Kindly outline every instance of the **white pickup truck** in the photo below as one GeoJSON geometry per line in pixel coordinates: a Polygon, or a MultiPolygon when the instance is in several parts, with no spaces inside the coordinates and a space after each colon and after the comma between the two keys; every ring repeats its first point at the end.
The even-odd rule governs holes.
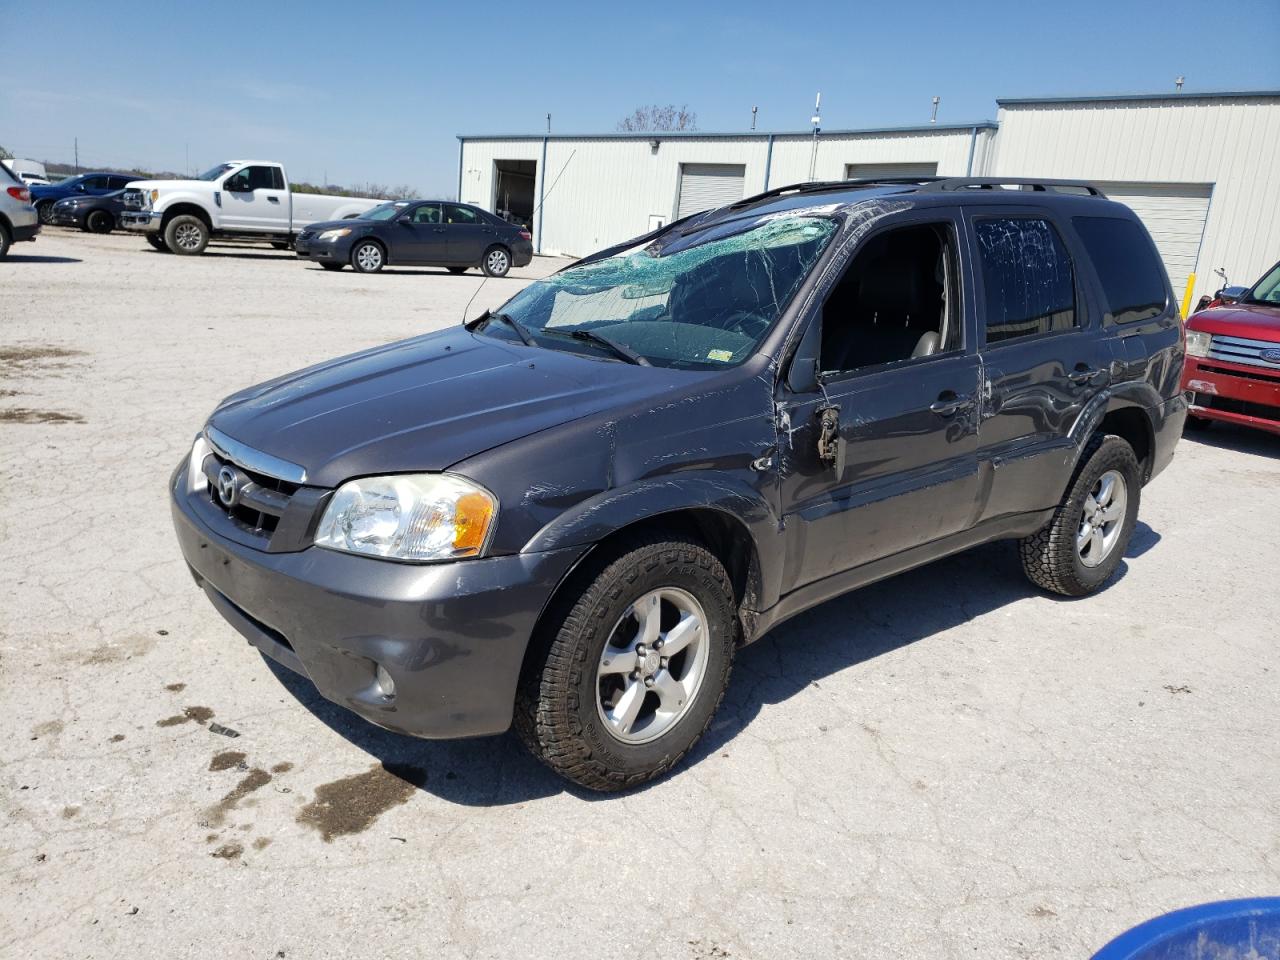
{"type": "Polygon", "coordinates": [[[129,183],[122,198],[125,209],[119,220],[123,229],[144,232],[151,246],[185,256],[202,254],[211,238],[266,241],[279,249],[287,249],[301,230],[313,222],[350,218],[385,201],[378,200],[292,192],[282,163],[240,159],[219,164],[192,180],[141,180],[129,183]]]}

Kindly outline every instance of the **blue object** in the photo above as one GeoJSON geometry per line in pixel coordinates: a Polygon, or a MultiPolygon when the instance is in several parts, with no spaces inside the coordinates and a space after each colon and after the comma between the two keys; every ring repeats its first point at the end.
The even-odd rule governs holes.
{"type": "Polygon", "coordinates": [[[143,178],[136,175],[117,173],[87,173],[48,185],[35,185],[30,188],[33,204],[48,203],[51,209],[52,203],[69,197],[86,196],[102,196],[123,188],[129,183],[143,178]]]}
{"type": "Polygon", "coordinates": [[[1145,922],[1114,939],[1094,955],[1093,960],[1246,960],[1280,960],[1280,898],[1252,898],[1211,903],[1178,910],[1145,922]]]}

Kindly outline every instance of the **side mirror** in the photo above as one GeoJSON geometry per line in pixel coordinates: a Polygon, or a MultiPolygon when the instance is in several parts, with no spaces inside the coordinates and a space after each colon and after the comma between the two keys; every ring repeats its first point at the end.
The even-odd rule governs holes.
{"type": "Polygon", "coordinates": [[[1223,302],[1230,303],[1236,302],[1243,298],[1248,291],[1248,288],[1237,285],[1224,287],[1220,293],[1220,298],[1223,302]]]}
{"type": "Polygon", "coordinates": [[[74,188],[77,192],[81,192],[81,193],[85,192],[86,188],[84,183],[77,183],[74,188]]]}

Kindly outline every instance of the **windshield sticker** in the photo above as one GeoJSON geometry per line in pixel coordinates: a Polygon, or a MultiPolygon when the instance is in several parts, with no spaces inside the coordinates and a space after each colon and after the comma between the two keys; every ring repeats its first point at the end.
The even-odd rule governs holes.
{"type": "Polygon", "coordinates": [[[707,359],[720,362],[731,362],[733,358],[732,351],[721,349],[713,349],[707,353],[707,359]]]}

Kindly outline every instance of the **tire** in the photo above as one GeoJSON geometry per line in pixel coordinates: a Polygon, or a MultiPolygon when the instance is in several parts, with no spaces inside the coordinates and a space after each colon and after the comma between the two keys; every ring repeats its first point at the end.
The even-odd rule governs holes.
{"type": "Polygon", "coordinates": [[[85,222],[85,229],[92,233],[107,234],[111,233],[115,225],[114,217],[109,212],[102,210],[95,210],[90,212],[85,222]]]}
{"type": "Polygon", "coordinates": [[[162,252],[169,252],[169,249],[165,242],[164,237],[158,233],[148,233],[144,235],[147,243],[155,249],[162,252]]]}
{"type": "Polygon", "coordinates": [[[275,241],[271,243],[272,248],[276,250],[282,251],[291,249],[292,244],[286,241],[275,241]]]}
{"type": "Polygon", "coordinates": [[[708,549],[691,541],[653,536],[631,542],[618,557],[572,586],[551,606],[520,681],[514,721],[518,734],[533,754],[558,774],[579,785],[598,791],[618,791],[652,780],[673,768],[703,735],[721,701],[729,679],[738,631],[733,589],[723,565],[708,549]],[[637,660],[635,645],[644,641],[643,621],[655,624],[645,655],[637,660]],[[672,626],[699,614],[704,627],[676,634],[672,626]],[[656,640],[683,645],[668,661],[656,640]],[[632,609],[641,602],[650,613],[643,619],[632,609]]]}
{"type": "Polygon", "coordinates": [[[360,273],[375,273],[381,271],[386,261],[385,251],[381,244],[372,240],[362,240],[353,245],[350,255],[350,263],[354,270],[360,273]]]}
{"type": "Polygon", "coordinates": [[[37,210],[39,222],[43,225],[47,226],[52,225],[52,221],[54,201],[47,200],[40,202],[37,206],[37,210]]]}
{"type": "Polygon", "coordinates": [[[447,268],[448,272],[455,275],[460,275],[465,273],[470,268],[463,266],[451,266],[447,268]]]}
{"type": "Polygon", "coordinates": [[[481,267],[486,276],[498,278],[505,277],[511,269],[511,252],[501,245],[494,245],[485,251],[481,263],[481,267]]]}
{"type": "Polygon", "coordinates": [[[1050,592],[1066,596],[1084,596],[1097,590],[1113,576],[1122,560],[1136,524],[1141,494],[1141,469],[1131,446],[1120,437],[1096,435],[1087,447],[1064,498],[1047,524],[1039,531],[1019,541],[1019,551],[1024,571],[1032,582],[1050,592]],[[1108,505],[1116,508],[1110,521],[1092,522],[1107,515],[1108,505]],[[1117,497],[1123,497],[1123,504],[1117,504],[1117,497]]]}
{"type": "Polygon", "coordinates": [[[341,263],[327,262],[321,262],[320,265],[323,269],[336,272],[344,269],[345,264],[341,263]]]}
{"type": "Polygon", "coordinates": [[[0,259],[4,259],[9,253],[12,246],[12,236],[7,225],[3,222],[0,222],[0,259]]]}
{"type": "Polygon", "coordinates": [[[202,254],[207,246],[209,239],[209,230],[204,221],[193,215],[179,215],[172,218],[164,228],[163,232],[166,245],[169,250],[177,255],[192,256],[202,254]]]}

